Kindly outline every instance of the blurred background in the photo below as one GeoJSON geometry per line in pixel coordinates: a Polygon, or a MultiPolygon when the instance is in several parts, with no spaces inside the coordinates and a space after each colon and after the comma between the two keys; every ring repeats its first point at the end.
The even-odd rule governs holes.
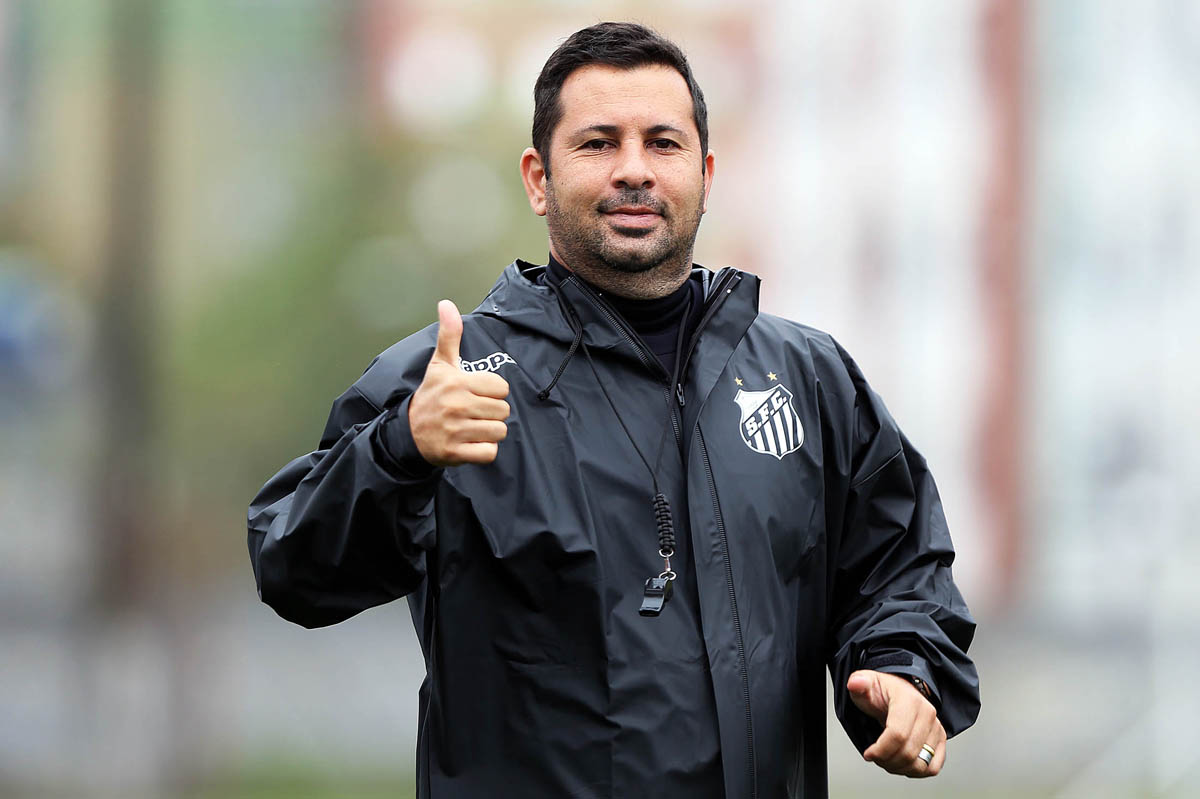
{"type": "Polygon", "coordinates": [[[628,3],[369,0],[0,0],[0,795],[7,797],[411,797],[421,659],[405,605],[397,602],[320,632],[291,627],[258,602],[245,547],[245,509],[252,495],[285,462],[316,447],[331,402],[386,345],[433,321],[440,296],[472,309],[512,258],[545,262],[545,225],[529,212],[515,166],[529,139],[533,81],[547,55],[570,31],[605,18],[651,23],[685,48],[709,100],[717,178],[695,255],[706,266],[736,265],[764,276],[764,309],[832,331],[855,356],[937,475],[957,547],[956,578],[975,614],[984,710],[977,725],[952,743],[942,777],[913,783],[864,765],[830,715],[833,797],[1192,797],[1200,795],[1197,666],[1200,661],[1200,344],[1200,4],[1187,0],[886,0],[628,3]]]}

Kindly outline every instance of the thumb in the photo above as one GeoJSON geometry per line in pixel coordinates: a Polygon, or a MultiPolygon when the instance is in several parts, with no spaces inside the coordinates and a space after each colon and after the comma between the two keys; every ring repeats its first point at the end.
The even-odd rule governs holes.
{"type": "Polygon", "coordinates": [[[439,321],[437,341],[431,362],[441,362],[450,364],[457,368],[460,360],[459,351],[463,328],[463,324],[461,314],[453,302],[449,300],[441,300],[437,305],[439,321]]]}
{"type": "Polygon", "coordinates": [[[886,723],[888,704],[876,672],[868,670],[860,670],[851,674],[847,683],[847,689],[854,704],[863,712],[881,722],[886,723]]]}

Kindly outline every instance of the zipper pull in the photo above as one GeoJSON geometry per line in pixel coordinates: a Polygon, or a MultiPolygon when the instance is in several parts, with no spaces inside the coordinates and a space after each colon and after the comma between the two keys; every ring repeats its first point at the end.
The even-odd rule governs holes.
{"type": "Polygon", "coordinates": [[[682,384],[677,382],[675,392],[678,404],[681,408],[685,406],[685,401],[682,384]]]}

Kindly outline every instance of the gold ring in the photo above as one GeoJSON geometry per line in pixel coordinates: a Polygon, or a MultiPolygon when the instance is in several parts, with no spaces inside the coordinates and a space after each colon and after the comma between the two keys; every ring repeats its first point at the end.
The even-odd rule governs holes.
{"type": "Polygon", "coordinates": [[[927,766],[930,765],[935,753],[935,749],[926,744],[922,744],[922,751],[918,754],[918,758],[927,766]]]}

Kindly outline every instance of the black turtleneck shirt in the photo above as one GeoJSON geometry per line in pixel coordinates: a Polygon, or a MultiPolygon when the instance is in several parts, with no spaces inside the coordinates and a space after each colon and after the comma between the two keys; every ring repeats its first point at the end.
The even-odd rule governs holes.
{"type": "MultiPolygon", "coordinates": [[[[700,280],[688,279],[672,293],[661,298],[642,300],[625,298],[602,290],[583,280],[590,288],[605,299],[626,321],[663,365],[668,375],[673,376],[681,344],[686,347],[699,322],[703,304],[703,288],[700,280]]],[[[572,273],[550,255],[546,276],[557,285],[572,273]]]]}

